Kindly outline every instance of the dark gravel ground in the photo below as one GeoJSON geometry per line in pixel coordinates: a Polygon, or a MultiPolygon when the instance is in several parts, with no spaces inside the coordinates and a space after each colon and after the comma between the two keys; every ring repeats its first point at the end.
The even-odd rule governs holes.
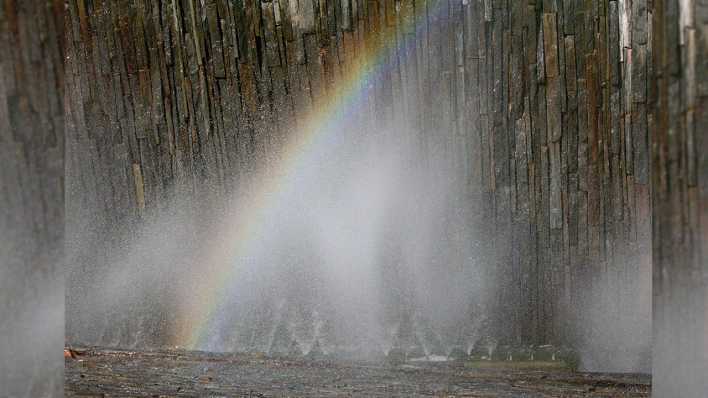
{"type": "Polygon", "coordinates": [[[222,354],[176,351],[136,352],[99,349],[90,349],[79,353],[75,358],[67,358],[65,365],[65,392],[68,397],[415,397],[648,397],[650,392],[650,377],[646,375],[592,374],[574,372],[557,367],[514,363],[478,364],[460,362],[410,363],[396,365],[350,361],[334,361],[299,359],[269,358],[253,354],[222,354]]]}

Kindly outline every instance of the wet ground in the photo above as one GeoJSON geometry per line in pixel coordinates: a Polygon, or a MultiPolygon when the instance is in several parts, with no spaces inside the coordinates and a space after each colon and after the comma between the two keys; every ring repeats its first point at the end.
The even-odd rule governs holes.
{"type": "Polygon", "coordinates": [[[90,349],[79,353],[74,358],[66,357],[65,376],[66,397],[353,397],[649,397],[651,377],[644,375],[591,374],[573,372],[551,363],[533,363],[411,362],[399,364],[301,359],[268,358],[255,354],[218,354],[180,351],[136,352],[90,349]]]}

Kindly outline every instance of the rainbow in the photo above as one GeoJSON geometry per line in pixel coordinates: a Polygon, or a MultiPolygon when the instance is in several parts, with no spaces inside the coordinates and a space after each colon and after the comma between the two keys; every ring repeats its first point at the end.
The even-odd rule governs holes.
{"type": "Polygon", "coordinates": [[[429,16],[440,11],[449,2],[442,0],[429,0],[425,10],[414,15],[406,15],[406,11],[401,11],[404,31],[411,32],[400,44],[396,41],[397,27],[385,27],[373,44],[369,39],[363,48],[359,47],[356,60],[348,65],[337,82],[326,91],[331,95],[312,107],[312,112],[302,119],[283,151],[281,161],[271,168],[273,177],[263,179],[260,186],[239,202],[233,217],[227,217],[197,265],[198,272],[192,276],[190,294],[183,296],[179,304],[178,315],[171,345],[187,349],[198,349],[204,346],[209,330],[224,304],[228,289],[240,272],[236,261],[249,255],[249,249],[262,230],[268,210],[277,205],[278,194],[287,190],[289,185],[294,183],[294,177],[307,161],[332,140],[343,125],[360,111],[370,93],[373,81],[384,78],[395,65],[391,60],[409,53],[408,49],[419,39],[429,16]]]}

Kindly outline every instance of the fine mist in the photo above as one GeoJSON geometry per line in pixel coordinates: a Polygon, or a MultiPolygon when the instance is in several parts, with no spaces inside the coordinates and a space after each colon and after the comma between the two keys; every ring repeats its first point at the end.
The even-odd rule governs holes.
{"type": "Polygon", "coordinates": [[[67,338],[70,343],[143,348],[172,346],[211,351],[256,351],[271,354],[336,354],[359,357],[379,357],[397,346],[417,355],[448,355],[455,349],[469,351],[480,334],[481,316],[478,310],[485,298],[483,275],[471,244],[476,238],[462,204],[466,199],[464,176],[442,152],[428,151],[424,154],[406,138],[410,133],[404,129],[345,130],[324,133],[317,141],[297,154],[281,153],[286,169],[276,163],[265,165],[247,182],[226,193],[216,188],[196,202],[183,187],[175,186],[160,208],[144,212],[140,222],[111,221],[80,205],[82,192],[71,191],[75,199],[66,211],[79,213],[66,219],[81,220],[69,228],[67,250],[71,270],[67,296],[67,338]]]}
{"type": "Polygon", "coordinates": [[[574,315],[576,336],[581,370],[595,372],[642,373],[652,373],[652,344],[651,259],[646,256],[627,257],[626,263],[628,267],[638,267],[630,273],[631,277],[616,275],[594,281],[586,302],[578,306],[574,315]],[[623,284],[624,288],[618,288],[619,283],[623,284]]]}

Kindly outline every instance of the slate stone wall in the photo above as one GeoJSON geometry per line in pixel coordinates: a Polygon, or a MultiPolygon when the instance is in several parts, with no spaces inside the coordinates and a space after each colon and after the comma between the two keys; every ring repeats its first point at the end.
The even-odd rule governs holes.
{"type": "Polygon", "coordinates": [[[64,184],[64,108],[63,51],[64,1],[26,1],[6,0],[0,6],[0,397],[38,397],[61,396],[63,391],[63,361],[60,348],[63,344],[64,312],[63,268],[64,184]]]}
{"type": "Polygon", "coordinates": [[[659,0],[653,2],[652,12],[653,18],[652,46],[654,55],[650,88],[650,125],[652,170],[653,270],[654,341],[653,362],[654,380],[653,395],[660,397],[678,396],[695,397],[705,396],[708,386],[705,379],[708,369],[708,114],[708,4],[703,1],[677,1],[659,0]]]}
{"type": "Polygon", "coordinates": [[[446,153],[466,192],[461,204],[470,223],[492,228],[487,242],[475,243],[499,289],[487,305],[495,316],[497,335],[510,343],[538,344],[613,339],[617,345],[633,335],[610,326],[627,318],[648,329],[647,278],[650,274],[649,81],[653,68],[652,19],[647,0],[518,0],[390,0],[298,1],[220,0],[104,1],[70,0],[69,9],[67,74],[69,107],[68,164],[71,172],[69,208],[93,209],[92,217],[113,222],[140,218],[143,212],[162,206],[176,185],[182,194],[197,197],[207,191],[236,189],[249,185],[259,167],[279,160],[279,145],[297,121],[336,94],[337,85],[370,49],[387,42],[396,50],[386,54],[390,66],[373,84],[360,112],[362,126],[406,125],[419,143],[422,159],[431,147],[446,153]],[[584,324],[597,314],[610,331],[584,324]]]}

